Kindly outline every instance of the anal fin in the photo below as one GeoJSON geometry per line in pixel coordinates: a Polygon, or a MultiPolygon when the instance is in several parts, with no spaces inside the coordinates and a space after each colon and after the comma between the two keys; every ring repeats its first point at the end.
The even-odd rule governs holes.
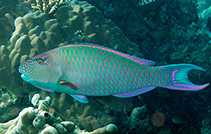
{"type": "Polygon", "coordinates": [[[88,103],[89,102],[86,96],[82,95],[75,95],[69,94],[69,95],[78,101],[82,103],[88,103]]]}
{"type": "Polygon", "coordinates": [[[133,97],[144,93],[150,91],[154,89],[156,87],[147,87],[134,91],[122,94],[114,95],[112,96],[123,98],[133,97]]]}

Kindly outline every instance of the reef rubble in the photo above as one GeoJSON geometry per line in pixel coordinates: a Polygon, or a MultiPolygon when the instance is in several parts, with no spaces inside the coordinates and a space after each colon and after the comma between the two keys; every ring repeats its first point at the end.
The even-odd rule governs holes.
{"type": "Polygon", "coordinates": [[[117,126],[113,124],[109,124],[101,128],[99,128],[91,132],[87,132],[86,130],[82,130],[72,122],[70,121],[64,121],[59,117],[57,117],[50,113],[48,111],[50,107],[51,102],[51,98],[47,96],[44,100],[42,100],[39,94],[35,94],[32,99],[32,103],[35,107],[29,107],[22,110],[16,118],[5,123],[0,123],[0,133],[3,134],[36,134],[34,133],[43,134],[49,134],[47,133],[54,134],[104,134],[114,134],[118,133],[118,131],[117,126]]]}

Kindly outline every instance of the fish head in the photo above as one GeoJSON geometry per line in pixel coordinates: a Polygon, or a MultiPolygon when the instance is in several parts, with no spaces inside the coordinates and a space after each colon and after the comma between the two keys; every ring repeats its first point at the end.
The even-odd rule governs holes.
{"type": "Polygon", "coordinates": [[[23,80],[39,88],[49,91],[55,91],[56,85],[56,83],[61,76],[62,74],[61,69],[56,65],[52,56],[45,53],[41,54],[40,54],[28,60],[27,60],[20,65],[18,71],[22,74],[21,77],[23,80]]]}

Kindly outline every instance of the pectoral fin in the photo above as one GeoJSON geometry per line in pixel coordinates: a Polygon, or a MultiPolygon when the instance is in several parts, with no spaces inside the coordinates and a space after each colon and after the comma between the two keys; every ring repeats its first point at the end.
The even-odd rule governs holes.
{"type": "Polygon", "coordinates": [[[69,94],[69,95],[78,101],[82,103],[88,103],[89,102],[86,96],[82,95],[75,95],[69,94]]]}
{"type": "Polygon", "coordinates": [[[64,80],[60,80],[59,83],[59,84],[64,86],[69,87],[76,90],[80,88],[75,84],[71,82],[68,82],[64,80]]]}

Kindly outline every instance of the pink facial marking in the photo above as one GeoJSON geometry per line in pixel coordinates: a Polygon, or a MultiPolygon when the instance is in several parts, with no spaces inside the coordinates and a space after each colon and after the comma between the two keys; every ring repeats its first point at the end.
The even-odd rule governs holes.
{"type": "Polygon", "coordinates": [[[47,63],[47,60],[46,60],[42,63],[47,63]]]}

